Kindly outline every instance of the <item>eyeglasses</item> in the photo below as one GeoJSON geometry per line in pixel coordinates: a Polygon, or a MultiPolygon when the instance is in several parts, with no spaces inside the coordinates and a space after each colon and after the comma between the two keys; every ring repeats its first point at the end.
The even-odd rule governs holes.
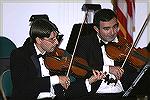
{"type": "Polygon", "coordinates": [[[43,38],[43,40],[53,43],[58,39],[55,37],[53,38],[49,38],[47,39],[43,38]]]}
{"type": "Polygon", "coordinates": [[[60,34],[62,35],[58,35],[55,37],[46,39],[44,38],[42,39],[50,42],[53,43],[57,40],[59,43],[61,41],[64,35],[60,34]]]}
{"type": "Polygon", "coordinates": [[[64,35],[62,33],[61,35],[57,35],[56,37],[59,43],[61,41],[64,35]]]}

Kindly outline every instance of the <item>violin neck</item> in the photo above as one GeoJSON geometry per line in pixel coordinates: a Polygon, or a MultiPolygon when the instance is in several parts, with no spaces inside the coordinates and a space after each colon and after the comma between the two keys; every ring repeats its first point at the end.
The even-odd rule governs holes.
{"type": "Polygon", "coordinates": [[[88,66],[86,66],[77,62],[75,62],[74,65],[80,67],[78,68],[84,69],[88,71],[92,71],[94,69],[92,67],[88,66]]]}

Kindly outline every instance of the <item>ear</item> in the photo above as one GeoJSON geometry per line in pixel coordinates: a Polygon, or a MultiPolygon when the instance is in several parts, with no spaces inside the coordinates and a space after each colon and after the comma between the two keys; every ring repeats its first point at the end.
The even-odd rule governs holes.
{"type": "Polygon", "coordinates": [[[93,27],[96,32],[99,33],[99,28],[96,27],[98,26],[95,26],[93,27]]]}

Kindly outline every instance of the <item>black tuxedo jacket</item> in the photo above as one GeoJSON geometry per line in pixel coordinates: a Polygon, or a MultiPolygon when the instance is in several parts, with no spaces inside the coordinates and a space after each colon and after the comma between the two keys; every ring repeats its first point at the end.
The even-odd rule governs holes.
{"type": "MultiPolygon", "coordinates": [[[[78,43],[76,51],[76,55],[81,57],[87,61],[89,66],[93,68],[94,69],[102,70],[104,68],[102,67],[104,63],[103,62],[103,56],[101,48],[101,44],[100,44],[96,34],[90,34],[92,35],[88,35],[80,38],[78,43]]],[[[123,85],[125,91],[126,90],[127,90],[137,75],[137,72],[135,68],[130,66],[127,62],[124,67],[125,73],[124,73],[122,78],[121,81],[123,85]]],[[[92,90],[94,90],[90,92],[95,93],[99,86],[101,82],[102,81],[99,81],[93,84],[92,85],[92,90]]],[[[121,62],[115,61],[115,65],[120,65],[120,67],[122,63],[121,62]]],[[[87,77],[89,77],[92,75],[87,75],[87,77]]]]}
{"type": "Polygon", "coordinates": [[[46,92],[50,91],[50,77],[41,77],[40,68],[40,64],[38,59],[37,56],[33,43],[31,43],[29,39],[24,43],[25,44],[21,47],[16,49],[11,53],[10,62],[10,66],[12,78],[13,86],[13,91],[12,98],[15,100],[24,100],[22,99],[29,100],[35,100],[40,92],[46,92]]]}

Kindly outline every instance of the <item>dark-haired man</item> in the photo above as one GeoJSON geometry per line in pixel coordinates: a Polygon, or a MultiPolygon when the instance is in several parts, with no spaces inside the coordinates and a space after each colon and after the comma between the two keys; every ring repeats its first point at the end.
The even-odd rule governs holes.
{"type": "Polygon", "coordinates": [[[58,31],[49,20],[40,19],[33,21],[33,22],[31,25],[29,34],[30,36],[25,42],[22,47],[20,47],[16,49],[11,53],[10,62],[10,66],[12,78],[13,88],[12,99],[15,100],[37,100],[35,99],[46,100],[57,99],[55,94],[56,90],[54,88],[55,85],[59,84],[62,88],[67,89],[70,84],[70,80],[69,77],[61,75],[62,76],[54,75],[50,76],[49,71],[45,66],[43,58],[38,55],[43,55],[47,52],[53,52],[55,48],[58,44],[57,35],[58,37],[58,31]]]}
{"type": "MultiPolygon", "coordinates": [[[[106,46],[108,42],[118,42],[120,38],[118,37],[119,23],[118,23],[116,14],[110,9],[101,9],[95,13],[94,18],[93,24],[95,25],[94,27],[95,33],[86,36],[79,39],[79,42],[76,51],[76,55],[84,59],[88,62],[88,65],[92,67],[94,69],[96,69],[103,72],[103,73],[107,73],[106,75],[110,77],[105,77],[104,79],[100,80],[94,80],[94,83],[90,76],[88,72],[87,76],[86,74],[87,78],[85,82],[86,87],[89,94],[84,98],[87,100],[119,100],[123,99],[122,97],[123,93],[131,84],[137,73],[135,68],[132,67],[126,64],[125,64],[124,68],[121,68],[122,64],[121,62],[115,61],[114,60],[114,59],[109,58],[107,54],[105,48],[105,44],[106,46]],[[91,79],[92,80],[92,84],[91,81],[91,79]]],[[[133,97],[131,100],[137,99],[133,97]]]]}

